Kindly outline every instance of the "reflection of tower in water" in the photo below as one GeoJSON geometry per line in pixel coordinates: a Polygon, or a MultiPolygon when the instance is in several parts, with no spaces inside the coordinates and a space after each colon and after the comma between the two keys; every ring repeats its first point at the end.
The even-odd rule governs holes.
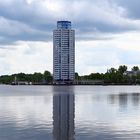
{"type": "Polygon", "coordinates": [[[53,130],[54,140],[74,140],[74,94],[66,93],[61,94],[57,93],[58,94],[54,94],[53,99],[53,130]]]}

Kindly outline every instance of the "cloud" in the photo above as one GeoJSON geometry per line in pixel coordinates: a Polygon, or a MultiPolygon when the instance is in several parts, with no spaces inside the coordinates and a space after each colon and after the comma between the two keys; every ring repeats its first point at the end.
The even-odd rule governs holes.
{"type": "Polygon", "coordinates": [[[17,41],[20,40],[28,41],[29,40],[33,41],[44,40],[48,40],[49,37],[48,36],[47,31],[46,33],[42,31],[35,29],[30,28],[29,26],[25,24],[20,22],[7,19],[6,19],[2,17],[0,17],[0,42],[1,44],[8,43],[12,43],[17,41]]]}
{"type": "Polygon", "coordinates": [[[131,0],[126,0],[128,1],[120,0],[115,0],[118,5],[126,9],[126,15],[130,18],[139,20],[140,18],[140,13],[139,15],[140,11],[140,7],[139,9],[140,1],[138,0],[133,1],[131,0]]]}
{"type": "Polygon", "coordinates": [[[45,69],[52,71],[52,36],[53,38],[52,32],[56,27],[56,22],[59,20],[68,20],[72,21],[72,28],[75,29],[76,35],[76,71],[82,74],[88,74],[92,72],[106,72],[106,69],[112,67],[117,67],[121,64],[125,64],[131,67],[133,65],[137,65],[140,63],[138,57],[139,57],[140,43],[139,39],[140,33],[140,22],[138,12],[138,7],[140,1],[136,0],[133,4],[131,0],[124,1],[122,0],[80,0],[73,0],[69,1],[63,0],[5,0],[0,2],[0,68],[0,74],[9,74],[19,72],[31,73],[35,71],[39,71],[43,72],[45,69]]]}
{"type": "MultiPolygon", "coordinates": [[[[140,63],[139,58],[140,48],[139,33],[134,33],[130,32],[129,34],[127,33],[119,35],[119,34],[114,38],[116,39],[108,40],[99,40],[89,41],[91,40],[83,41],[77,41],[76,44],[76,51],[75,49],[76,61],[76,72],[77,72],[81,75],[87,74],[95,72],[106,72],[109,68],[113,67],[118,68],[120,64],[121,65],[126,65],[130,68],[135,65],[139,65],[140,63]]],[[[52,42],[32,41],[19,41],[12,45],[6,45],[2,47],[0,46],[1,47],[0,52],[0,74],[9,74],[22,72],[27,73],[34,73],[35,71],[39,72],[43,72],[46,70],[48,70],[52,72],[53,64],[53,46],[52,42]]]]}
{"type": "MultiPolygon", "coordinates": [[[[112,1],[106,0],[108,1],[100,0],[101,1],[95,0],[94,1],[88,0],[87,1],[81,0],[80,2],[77,0],[68,1],[64,0],[19,0],[6,0],[4,1],[0,1],[0,43],[4,44],[10,42],[14,42],[19,40],[28,41],[52,41],[52,30],[56,28],[56,21],[65,19],[72,21],[73,27],[76,31],[76,35],[78,40],[84,39],[91,40],[111,38],[111,35],[122,32],[126,32],[132,30],[140,30],[140,21],[131,19],[125,15],[129,12],[128,11],[121,0],[117,1],[112,1]]],[[[128,1],[128,5],[131,4],[129,0],[128,1]]]]}
{"type": "Polygon", "coordinates": [[[95,72],[106,72],[107,70],[108,69],[112,67],[117,68],[121,65],[127,65],[129,70],[135,65],[139,66],[140,62],[139,58],[140,48],[139,33],[131,32],[130,33],[126,33],[119,35],[117,35],[115,39],[111,40],[105,40],[99,41],[101,40],[91,41],[80,41],[76,43],[76,71],[83,75],[95,72]]]}
{"type": "MultiPolygon", "coordinates": [[[[22,72],[29,73],[39,72],[43,72],[46,70],[52,71],[52,43],[44,42],[34,42],[28,41],[30,42],[18,41],[15,46],[14,44],[15,49],[14,50],[4,49],[0,50],[0,55],[4,55],[2,56],[4,57],[0,58],[0,65],[1,69],[0,70],[0,74],[10,74],[22,72]]],[[[7,48],[11,48],[11,46],[7,46],[7,48]]]]}

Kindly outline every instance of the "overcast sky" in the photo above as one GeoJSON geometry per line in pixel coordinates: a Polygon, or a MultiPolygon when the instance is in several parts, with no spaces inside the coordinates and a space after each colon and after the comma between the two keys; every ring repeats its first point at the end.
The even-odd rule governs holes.
{"type": "Polygon", "coordinates": [[[107,69],[113,67],[118,68],[119,65],[125,64],[130,68],[135,65],[140,66],[140,0],[68,0],[0,0],[0,75],[7,74],[22,72],[27,73],[40,72],[44,72],[44,70],[48,70],[52,72],[53,63],[52,58],[53,45],[52,42],[52,30],[56,28],[56,22],[59,20],[70,20],[72,23],[72,28],[75,29],[76,35],[76,71],[80,74],[87,74],[95,72],[106,72],[107,69]]]}

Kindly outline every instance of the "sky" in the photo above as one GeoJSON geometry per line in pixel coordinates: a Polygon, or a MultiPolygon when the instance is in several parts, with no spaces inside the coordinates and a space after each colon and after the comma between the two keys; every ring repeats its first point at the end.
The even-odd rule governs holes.
{"type": "Polygon", "coordinates": [[[75,59],[75,71],[81,75],[99,72],[105,73],[109,68],[113,67],[117,68],[121,65],[127,65],[129,70],[135,65],[140,66],[140,38],[139,40],[140,34],[140,0],[70,0],[14,0],[0,0],[0,75],[10,74],[22,72],[26,73],[43,72],[48,69],[52,74],[53,64],[53,44],[52,42],[53,30],[56,29],[56,24],[58,20],[68,20],[72,22],[72,27],[75,31],[76,42],[75,47],[75,59]]]}

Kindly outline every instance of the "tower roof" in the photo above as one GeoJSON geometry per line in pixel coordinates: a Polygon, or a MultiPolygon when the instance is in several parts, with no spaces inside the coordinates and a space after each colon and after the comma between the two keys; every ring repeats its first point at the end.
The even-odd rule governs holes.
{"type": "Polygon", "coordinates": [[[71,21],[57,21],[57,29],[71,29],[71,21]]]}

